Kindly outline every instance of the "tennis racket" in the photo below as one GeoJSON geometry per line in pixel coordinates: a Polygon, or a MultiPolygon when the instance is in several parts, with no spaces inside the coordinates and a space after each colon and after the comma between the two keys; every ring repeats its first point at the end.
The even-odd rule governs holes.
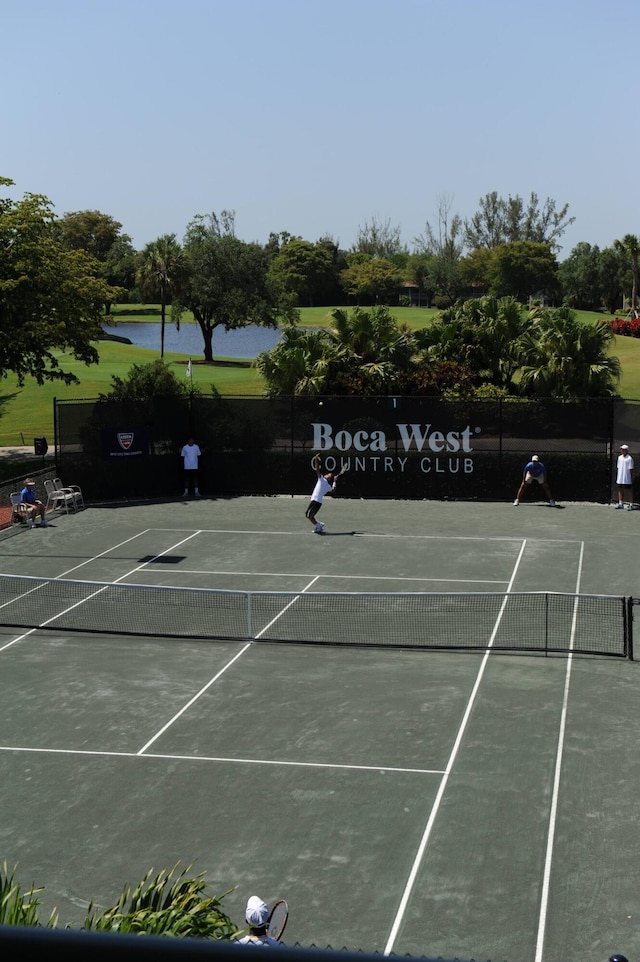
{"type": "Polygon", "coordinates": [[[336,480],[343,475],[346,474],[349,469],[349,465],[350,464],[347,463],[343,464],[341,470],[335,475],[334,480],[336,480]]]}
{"type": "Polygon", "coordinates": [[[269,917],[268,926],[268,935],[279,942],[285,930],[288,918],[289,907],[287,901],[280,899],[274,905],[269,917]]]}

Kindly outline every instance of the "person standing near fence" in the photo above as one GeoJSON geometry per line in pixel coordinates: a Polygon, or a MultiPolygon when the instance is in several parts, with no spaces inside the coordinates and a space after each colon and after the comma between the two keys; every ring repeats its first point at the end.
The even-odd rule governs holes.
{"type": "Polygon", "coordinates": [[[618,498],[616,509],[624,509],[625,494],[627,494],[628,501],[627,510],[633,510],[633,483],[634,461],[629,452],[629,447],[625,444],[620,445],[620,454],[617,460],[617,473],[616,478],[618,498]]]}
{"type": "Polygon", "coordinates": [[[195,497],[200,497],[198,472],[199,470],[199,459],[201,455],[201,450],[191,435],[181,450],[181,457],[183,458],[184,474],[184,488],[183,497],[188,497],[192,492],[195,497]]]}
{"type": "Polygon", "coordinates": [[[514,501],[514,506],[518,506],[523,495],[527,487],[535,483],[539,484],[543,489],[547,497],[549,506],[554,507],[556,506],[546,479],[546,469],[544,463],[541,462],[538,455],[533,455],[531,459],[524,467],[522,480],[514,501]]]}

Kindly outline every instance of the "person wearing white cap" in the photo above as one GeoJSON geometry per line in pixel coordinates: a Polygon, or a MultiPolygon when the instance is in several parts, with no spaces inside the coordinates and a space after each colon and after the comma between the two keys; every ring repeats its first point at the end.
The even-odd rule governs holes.
{"type": "Polygon", "coordinates": [[[555,507],[556,503],[553,499],[549,486],[546,479],[546,472],[545,465],[540,460],[538,455],[533,455],[531,460],[524,466],[522,480],[514,501],[514,506],[518,506],[523,495],[528,486],[535,482],[542,487],[547,497],[549,506],[555,507]]]}
{"type": "Polygon", "coordinates": [[[617,460],[617,474],[616,478],[618,498],[616,509],[624,509],[625,494],[627,494],[628,503],[627,509],[632,511],[633,505],[633,498],[632,487],[633,483],[634,461],[629,452],[628,445],[622,444],[620,447],[620,454],[617,460]]]}
{"type": "Polygon", "coordinates": [[[25,510],[25,514],[29,527],[33,527],[36,518],[39,514],[41,520],[40,523],[41,527],[48,527],[48,523],[45,518],[45,507],[44,503],[36,498],[35,493],[35,482],[30,478],[25,478],[24,487],[20,494],[21,502],[25,510]]]}
{"type": "Polygon", "coordinates": [[[248,934],[237,940],[238,944],[260,946],[282,947],[282,944],[268,935],[268,926],[270,911],[266,903],[259,896],[251,896],[247,903],[245,914],[246,921],[250,928],[248,934]]]}

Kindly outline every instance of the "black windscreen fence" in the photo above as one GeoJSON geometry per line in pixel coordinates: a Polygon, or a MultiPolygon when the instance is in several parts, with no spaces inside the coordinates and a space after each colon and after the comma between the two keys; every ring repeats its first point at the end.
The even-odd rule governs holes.
{"type": "Polygon", "coordinates": [[[341,496],[412,499],[497,500],[513,498],[524,465],[535,453],[544,461],[555,499],[607,502],[611,496],[614,464],[620,442],[640,450],[640,404],[609,399],[565,402],[557,400],[446,401],[438,398],[410,397],[194,397],[177,400],[162,398],[125,402],[108,399],[55,401],[56,462],[60,476],[73,479],[95,500],[176,496],[182,489],[180,449],[191,434],[200,447],[200,490],[204,495],[309,494],[312,458],[319,453],[326,471],[346,465],[350,469],[341,486],[341,496]]]}

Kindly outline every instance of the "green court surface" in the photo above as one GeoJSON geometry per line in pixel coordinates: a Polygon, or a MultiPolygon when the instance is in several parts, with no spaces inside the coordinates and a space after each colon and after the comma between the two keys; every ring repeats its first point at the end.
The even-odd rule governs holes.
{"type": "MultiPolygon", "coordinates": [[[[478,650],[414,650],[392,635],[387,646],[348,646],[164,637],[9,627],[0,627],[0,858],[17,867],[17,880],[43,886],[41,918],[56,905],[62,922],[79,928],[90,900],[102,908],[114,903],[125,883],[136,884],[147,871],[194,863],[224,900],[226,912],[241,926],[248,895],[291,903],[286,942],[385,953],[531,962],[604,961],[617,951],[632,959],[640,955],[640,840],[635,829],[640,761],[640,670],[635,660],[580,654],[501,652],[491,646],[492,629],[462,605],[459,617],[478,650]]],[[[413,593],[565,592],[571,594],[640,596],[640,514],[598,505],[484,504],[327,500],[320,514],[328,532],[317,537],[303,515],[308,499],[277,497],[90,507],[76,515],[57,516],[48,529],[22,530],[0,540],[1,574],[105,583],[254,592],[413,593]]],[[[132,588],[117,595],[118,621],[154,616],[145,595],[132,588]]],[[[189,624],[191,592],[184,592],[184,620],[189,624]]],[[[310,611],[307,631],[324,637],[310,611]]],[[[529,622],[523,615],[517,627],[526,637],[529,622]]],[[[61,583],[59,610],[69,603],[61,583]]]]}

